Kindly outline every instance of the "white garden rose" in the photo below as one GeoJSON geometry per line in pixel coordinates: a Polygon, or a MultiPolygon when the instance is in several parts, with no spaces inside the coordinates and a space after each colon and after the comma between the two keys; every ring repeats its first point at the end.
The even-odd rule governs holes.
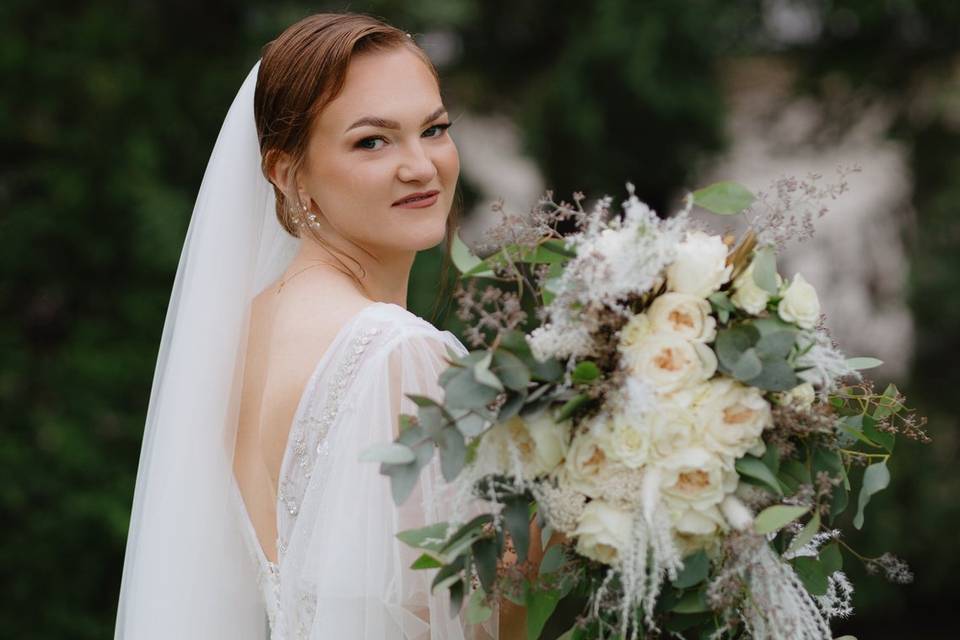
{"type": "Polygon", "coordinates": [[[536,475],[548,473],[561,463],[567,452],[570,435],[570,421],[566,420],[560,423],[554,421],[549,411],[544,411],[539,414],[526,420],[526,427],[534,443],[531,463],[536,475]]]}
{"type": "Polygon", "coordinates": [[[695,445],[699,442],[699,428],[697,415],[687,406],[678,403],[666,402],[661,404],[658,410],[645,417],[649,434],[649,446],[648,455],[650,459],[664,459],[678,452],[695,445]]]}
{"type": "Polygon", "coordinates": [[[630,420],[622,414],[615,414],[609,425],[609,456],[630,469],[638,469],[647,464],[650,456],[651,432],[645,423],[647,418],[659,413],[655,412],[649,416],[643,416],[638,419],[630,420]]]}
{"type": "Polygon", "coordinates": [[[810,407],[816,399],[816,393],[813,386],[810,382],[804,382],[796,386],[781,394],[780,399],[785,404],[792,404],[802,408],[810,407]]]}
{"type": "MultiPolygon", "coordinates": [[[[732,284],[733,293],[730,297],[731,302],[737,307],[751,314],[758,314],[765,309],[771,295],[756,283],[754,277],[755,258],[734,280],[732,284]]],[[[778,287],[782,284],[782,277],[776,272],[776,280],[778,287]]]]}
{"type": "Polygon", "coordinates": [[[778,314],[784,321],[794,323],[804,329],[813,329],[820,314],[820,305],[817,293],[814,287],[803,278],[801,274],[797,273],[785,291],[778,307],[778,314]]]}
{"type": "Polygon", "coordinates": [[[573,535],[577,538],[576,550],[582,555],[612,566],[617,565],[621,555],[629,543],[632,529],[632,518],[630,514],[615,507],[602,500],[593,500],[585,506],[573,535]]]}
{"type": "Polygon", "coordinates": [[[701,342],[692,342],[672,333],[654,333],[648,335],[632,346],[623,349],[624,363],[628,371],[651,384],[658,393],[667,394],[710,378],[715,373],[717,366],[717,358],[712,349],[701,342]]]}
{"type": "Polygon", "coordinates": [[[726,523],[718,507],[714,506],[704,509],[695,509],[688,505],[677,505],[669,509],[673,526],[679,533],[694,536],[708,536],[726,528],[726,523]]]}
{"type": "Polygon", "coordinates": [[[570,426],[569,421],[555,423],[547,411],[527,421],[520,416],[515,416],[501,423],[495,424],[483,437],[478,455],[496,470],[518,475],[526,479],[530,479],[551,471],[562,461],[566,453],[570,426]]]}
{"type": "Polygon", "coordinates": [[[648,316],[644,313],[633,315],[630,319],[619,331],[619,340],[618,347],[622,352],[637,344],[653,332],[653,326],[648,316]]]}
{"type": "Polygon", "coordinates": [[[673,455],[655,463],[661,474],[661,492],[664,500],[670,509],[679,513],[687,508],[703,512],[716,508],[726,495],[736,489],[738,477],[732,464],[718,455],[700,447],[691,447],[679,451],[673,455]]]}
{"type": "Polygon", "coordinates": [[[602,484],[624,467],[608,453],[612,446],[609,440],[610,428],[605,423],[606,418],[602,415],[594,419],[592,429],[575,434],[567,451],[564,462],[557,475],[558,479],[567,486],[588,496],[596,498],[602,494],[602,484]]]}
{"type": "Polygon", "coordinates": [[[691,341],[706,342],[712,341],[716,335],[716,320],[711,314],[711,305],[706,299],[685,293],[668,292],[656,298],[647,311],[653,330],[658,333],[669,332],[691,341]]]}
{"type": "Polygon", "coordinates": [[[729,377],[720,376],[705,383],[708,391],[698,403],[697,410],[703,434],[704,445],[711,451],[732,460],[740,457],[757,444],[764,429],[772,426],[772,414],[770,405],[763,397],[761,391],[754,387],[745,385],[729,377]]]}
{"type": "Polygon", "coordinates": [[[691,231],[686,234],[686,239],[677,246],[675,260],[666,268],[668,290],[693,295],[705,298],[720,288],[729,278],[733,266],[726,264],[728,249],[720,237],[707,234],[701,231],[691,231]]]}

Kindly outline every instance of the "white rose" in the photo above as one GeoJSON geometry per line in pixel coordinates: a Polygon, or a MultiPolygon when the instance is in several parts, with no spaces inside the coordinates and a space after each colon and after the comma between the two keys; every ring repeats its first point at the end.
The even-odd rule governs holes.
{"type": "Polygon", "coordinates": [[[715,291],[729,279],[732,267],[726,264],[728,249],[720,237],[706,234],[700,231],[687,232],[686,239],[677,246],[675,259],[667,268],[666,273],[669,290],[693,295],[705,298],[715,291]]]}
{"type": "Polygon", "coordinates": [[[803,408],[810,407],[813,403],[816,397],[816,393],[813,386],[810,382],[804,382],[781,394],[780,400],[785,404],[793,404],[803,408]]]}
{"type": "Polygon", "coordinates": [[[632,517],[627,513],[601,500],[593,500],[585,506],[573,535],[577,538],[576,550],[582,555],[609,565],[617,565],[621,554],[628,546],[632,530],[632,517]]]}
{"type": "Polygon", "coordinates": [[[699,447],[690,447],[656,463],[661,472],[661,493],[671,511],[681,514],[688,509],[704,512],[716,507],[727,494],[735,490],[738,478],[732,464],[726,461],[720,456],[699,447]]]}
{"type": "MultiPolygon", "coordinates": [[[[573,437],[558,477],[565,485],[588,496],[596,498],[602,494],[602,484],[610,478],[617,471],[624,467],[608,454],[611,447],[609,440],[609,428],[601,424],[596,424],[594,429],[578,433],[573,437]]],[[[604,420],[602,415],[594,420],[604,420]]]]}
{"type": "MultiPolygon", "coordinates": [[[[771,295],[764,289],[756,284],[753,274],[756,260],[752,260],[746,269],[739,274],[734,280],[732,286],[734,292],[730,299],[733,304],[748,313],[756,315],[765,309],[771,295]]],[[[782,278],[777,272],[776,279],[778,287],[782,284],[782,278]]]]}
{"type": "Polygon", "coordinates": [[[688,407],[674,403],[669,402],[661,404],[657,411],[646,416],[649,433],[649,458],[654,459],[663,459],[698,443],[699,435],[698,417],[688,407]]]}
{"type": "Polygon", "coordinates": [[[557,424],[546,411],[527,421],[520,416],[515,416],[504,422],[496,424],[484,435],[480,445],[482,454],[488,458],[492,456],[494,466],[497,470],[519,475],[527,480],[549,472],[558,465],[566,454],[569,435],[569,421],[557,424]]]}
{"type": "Polygon", "coordinates": [[[647,311],[653,330],[657,332],[670,332],[691,341],[708,342],[712,341],[716,335],[716,320],[711,314],[711,304],[703,298],[684,293],[668,292],[656,298],[647,311]]]}
{"type": "Polygon", "coordinates": [[[698,404],[697,411],[702,429],[705,446],[710,450],[722,456],[732,459],[739,458],[760,441],[763,430],[772,426],[772,414],[770,405],[763,397],[759,389],[745,385],[727,376],[721,376],[706,383],[708,391],[698,404]]]}
{"type": "MultiPolygon", "coordinates": [[[[650,431],[644,423],[647,416],[635,421],[631,421],[621,414],[616,414],[609,424],[609,456],[630,469],[639,469],[647,463],[650,455],[651,435],[650,431]]],[[[656,411],[651,416],[656,415],[656,411]]]]}
{"type": "Polygon", "coordinates": [[[697,536],[707,536],[724,529],[726,524],[718,508],[714,506],[701,510],[694,509],[686,506],[679,508],[670,508],[671,519],[674,527],[681,534],[697,536]]]}
{"type": "Polygon", "coordinates": [[[619,337],[618,348],[623,352],[635,345],[651,334],[653,333],[653,326],[648,316],[644,313],[633,315],[630,319],[619,331],[619,337]]]}
{"type": "Polygon", "coordinates": [[[815,288],[803,278],[801,274],[797,273],[784,293],[778,307],[778,314],[784,321],[794,323],[805,329],[813,329],[820,314],[820,305],[815,288]]]}
{"type": "Polygon", "coordinates": [[[691,342],[671,333],[653,333],[643,338],[636,344],[623,350],[624,364],[629,372],[650,383],[658,393],[667,394],[710,378],[715,373],[717,366],[717,358],[712,349],[701,342],[691,342]]]}

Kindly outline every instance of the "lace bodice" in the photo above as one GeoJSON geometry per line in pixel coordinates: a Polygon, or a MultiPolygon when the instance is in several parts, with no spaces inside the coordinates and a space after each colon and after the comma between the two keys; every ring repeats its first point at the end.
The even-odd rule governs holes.
{"type": "MultiPolygon", "coordinates": [[[[256,565],[271,640],[322,638],[447,639],[474,637],[474,632],[449,619],[447,599],[429,596],[429,575],[408,569],[414,558],[394,537],[395,532],[441,519],[438,476],[425,471],[424,488],[396,510],[389,495],[389,479],[379,474],[377,465],[357,460],[358,452],[370,444],[392,440],[397,412],[416,413],[406,392],[438,396],[437,375],[446,365],[442,358],[445,346],[462,355],[467,349],[449,332],[440,330],[396,304],[375,302],[354,315],[340,330],[310,376],[296,411],[281,464],[277,501],[277,563],[266,559],[234,479],[234,495],[249,552],[256,565]]],[[[475,637],[496,637],[488,632],[475,637]]]]}

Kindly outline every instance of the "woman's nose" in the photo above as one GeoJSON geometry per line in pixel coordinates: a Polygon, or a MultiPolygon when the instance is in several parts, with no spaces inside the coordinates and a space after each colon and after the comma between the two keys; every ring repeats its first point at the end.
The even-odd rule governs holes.
{"type": "Polygon", "coordinates": [[[398,170],[398,177],[405,182],[414,181],[428,183],[434,178],[437,173],[435,164],[425,148],[419,143],[414,143],[404,155],[398,170]]]}

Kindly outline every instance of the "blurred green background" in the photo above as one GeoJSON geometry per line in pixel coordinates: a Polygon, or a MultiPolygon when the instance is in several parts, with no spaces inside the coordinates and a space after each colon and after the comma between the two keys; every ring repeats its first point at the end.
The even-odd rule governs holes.
{"type": "MultiPolygon", "coordinates": [[[[960,386],[960,222],[955,210],[960,192],[960,5],[954,0],[763,1],[743,0],[636,1],[437,0],[324,3],[138,1],[36,2],[5,0],[0,6],[0,239],[0,408],[0,507],[5,525],[0,536],[0,636],[12,638],[112,638],[129,512],[152,376],[168,297],[196,192],[226,109],[264,44],[309,12],[350,10],[371,13],[415,34],[439,63],[450,113],[504,117],[517,126],[523,156],[533,162],[545,186],[567,200],[574,190],[623,197],[625,179],[635,183],[639,196],[661,213],[673,208],[683,188],[700,186],[703,173],[736,144],[729,126],[743,85],[764,89],[756,64],[789,70],[791,81],[779,85],[778,100],[831,105],[830,115],[802,142],[827,145],[864,117],[865,98],[882,101],[890,117],[875,135],[900,145],[911,216],[899,237],[907,251],[901,302],[910,310],[915,338],[907,366],[896,380],[929,421],[930,447],[902,441],[893,463],[893,484],[871,502],[864,533],[849,538],[862,552],[876,556],[888,549],[908,560],[917,575],[913,585],[895,586],[868,575],[848,556],[845,568],[856,584],[856,616],[836,628],[861,638],[955,638],[957,534],[960,524],[956,391],[960,386]]],[[[436,250],[419,255],[411,284],[410,309],[430,318],[440,257],[436,250]]],[[[495,194],[478,185],[476,160],[460,179],[469,212],[481,210],[495,194]]],[[[450,130],[465,158],[471,138],[450,130]]],[[[867,192],[880,183],[862,179],[853,189],[867,192]]]]}

